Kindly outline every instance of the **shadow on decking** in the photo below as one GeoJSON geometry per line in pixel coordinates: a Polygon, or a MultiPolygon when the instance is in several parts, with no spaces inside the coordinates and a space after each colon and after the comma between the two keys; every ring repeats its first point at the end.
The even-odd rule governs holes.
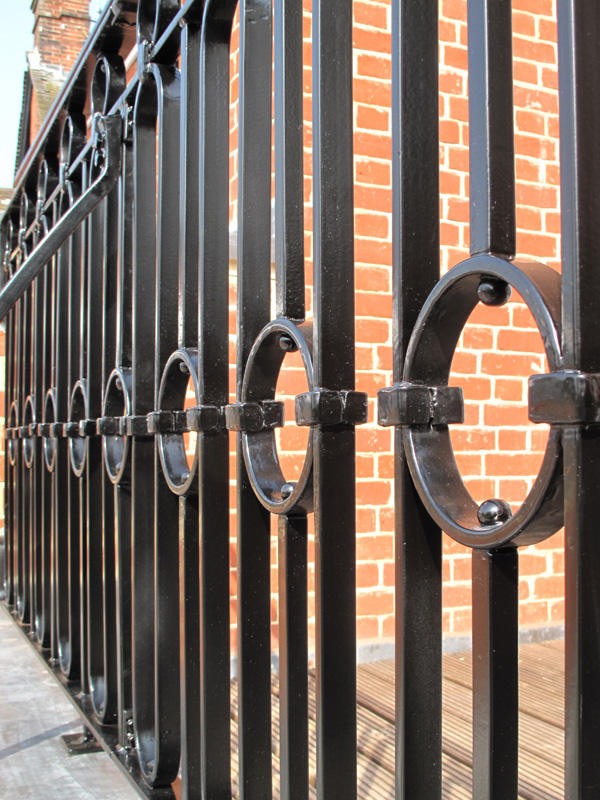
{"type": "MultiPolygon", "coordinates": [[[[557,641],[521,645],[519,666],[520,688],[520,721],[519,800],[561,800],[564,796],[564,641],[557,641]]],[[[391,660],[360,665],[358,669],[358,797],[362,800],[394,800],[394,665],[391,660]]],[[[472,756],[472,704],[471,653],[444,655],[443,710],[443,796],[444,800],[472,800],[471,774],[472,756]]],[[[279,798],[278,751],[278,682],[273,678],[273,736],[274,796],[279,798]]],[[[311,798],[315,798],[315,765],[314,680],[311,679],[309,703],[311,750],[310,754],[311,798]]],[[[236,684],[232,684],[232,745],[237,746],[236,684]]]]}

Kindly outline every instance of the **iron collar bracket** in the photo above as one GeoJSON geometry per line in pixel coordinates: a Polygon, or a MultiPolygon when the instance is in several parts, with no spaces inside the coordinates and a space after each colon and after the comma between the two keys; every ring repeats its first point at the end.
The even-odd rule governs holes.
{"type": "Polygon", "coordinates": [[[587,374],[573,370],[564,370],[541,375],[534,375],[529,378],[529,419],[535,423],[545,423],[555,425],[600,425],[600,373],[587,374]]]}
{"type": "Polygon", "coordinates": [[[378,391],[378,424],[384,427],[420,425],[444,426],[464,422],[464,404],[463,393],[461,387],[438,386],[432,387],[405,382],[378,391]]]}
{"type": "Polygon", "coordinates": [[[366,393],[354,391],[334,391],[317,388],[309,392],[298,395],[295,400],[296,425],[314,427],[320,425],[328,426],[341,425],[357,425],[366,423],[368,415],[368,397],[366,393]]]}
{"type": "Polygon", "coordinates": [[[225,422],[228,430],[238,432],[258,432],[284,426],[284,405],[281,401],[267,400],[259,402],[250,402],[229,404],[225,408],[225,422]]]}

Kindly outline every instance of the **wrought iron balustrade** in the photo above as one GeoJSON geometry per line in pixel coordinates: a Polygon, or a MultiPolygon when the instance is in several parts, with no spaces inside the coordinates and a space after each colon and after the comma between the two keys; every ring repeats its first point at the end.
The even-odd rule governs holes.
{"type": "MultiPolygon", "coordinates": [[[[236,792],[246,800],[273,795],[271,723],[271,515],[278,517],[280,797],[299,800],[309,797],[307,517],[314,513],[316,634],[316,796],[322,800],[356,798],[355,426],[366,420],[367,396],[355,391],[352,99],[352,3],[348,0],[313,0],[313,309],[307,319],[303,208],[302,1],[245,0],[240,3],[236,399],[229,398],[229,199],[230,45],[236,0],[143,0],[108,4],[17,176],[17,190],[1,225],[5,285],[0,295],[0,314],[6,318],[6,605],[104,745],[145,795],[170,798],[179,773],[183,798],[232,797],[232,744],[236,753],[236,792]],[[284,417],[275,389],[286,351],[300,352],[309,390],[296,398],[296,423],[309,428],[306,459],[297,482],[285,481],[274,436],[284,417]],[[230,735],[229,433],[236,437],[238,742],[230,735]],[[271,129],[274,120],[276,315],[271,319],[271,129]],[[196,433],[193,461],[188,461],[186,435],[196,433]]],[[[440,279],[439,259],[438,0],[393,0],[394,385],[379,392],[379,424],[396,427],[396,798],[441,798],[441,529],[474,550],[474,798],[517,798],[518,547],[540,540],[567,525],[567,787],[568,800],[598,798],[600,729],[596,497],[600,485],[597,386],[600,369],[600,318],[592,302],[600,288],[600,175],[596,118],[600,111],[600,6],[585,0],[559,1],[563,273],[516,259],[511,38],[511,4],[506,0],[469,0],[471,257],[440,279]],[[515,516],[501,500],[475,504],[459,476],[447,428],[463,416],[462,395],[447,384],[458,336],[476,303],[503,304],[512,286],[525,298],[543,335],[550,372],[530,381],[530,418],[552,424],[544,463],[527,499],[515,516]]]]}

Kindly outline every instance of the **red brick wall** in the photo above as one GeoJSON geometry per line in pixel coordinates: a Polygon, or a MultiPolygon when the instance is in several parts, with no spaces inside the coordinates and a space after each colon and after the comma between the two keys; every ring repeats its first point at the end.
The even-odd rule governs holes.
{"type": "MultiPolygon", "coordinates": [[[[393,465],[392,432],[374,424],[376,390],[391,384],[391,0],[354,0],[354,60],[357,388],[370,394],[369,423],[357,429],[358,635],[363,641],[393,636],[393,465]]],[[[501,309],[477,308],[464,332],[453,366],[453,381],[465,388],[466,422],[452,431],[457,458],[467,485],[477,501],[499,496],[516,505],[524,498],[534,479],[548,433],[526,419],[526,377],[546,369],[540,339],[525,306],[515,297],[501,309]]],[[[534,257],[559,269],[560,239],[555,0],[513,0],[518,242],[518,255],[534,257]]],[[[466,0],[440,0],[440,149],[442,270],[446,270],[468,255],[468,106],[466,0]]],[[[563,563],[562,533],[542,544],[521,552],[521,623],[526,628],[563,622],[563,563]]],[[[444,537],[444,633],[462,636],[470,631],[470,552],[444,537]]],[[[312,191],[311,2],[305,0],[304,28],[305,50],[305,242],[308,279],[312,268],[312,191]]],[[[286,477],[291,480],[302,464],[307,433],[291,424],[279,434],[286,477]]],[[[235,218],[237,187],[237,30],[232,51],[231,172],[231,211],[235,218]]],[[[277,393],[286,400],[286,418],[293,419],[293,395],[304,390],[303,371],[288,355],[277,393]]],[[[37,7],[49,13],[38,22],[38,28],[68,23],[50,12],[59,0],[38,0],[37,7]]],[[[231,359],[235,362],[235,273],[231,275],[231,359]]],[[[232,622],[235,626],[235,513],[232,509],[232,622]]],[[[277,634],[276,552],[273,538],[273,613],[275,638],[277,634]]],[[[75,30],[82,19],[71,18],[75,30]]],[[[308,586],[313,586],[312,566],[308,586]]]]}
{"type": "MultiPolygon", "coordinates": [[[[391,299],[391,0],[354,0],[354,69],[357,388],[370,394],[369,424],[357,429],[358,633],[362,640],[393,637],[393,433],[374,424],[376,390],[392,384],[391,299]]],[[[526,409],[528,376],[546,369],[541,339],[525,304],[515,295],[504,308],[477,307],[466,327],[453,364],[452,382],[463,387],[466,401],[466,422],[452,431],[457,460],[469,490],[478,502],[499,496],[517,507],[532,486],[545,446],[547,430],[529,423],[526,409]]],[[[559,269],[560,247],[557,71],[555,0],[513,0],[518,253],[559,269]]],[[[445,271],[468,255],[469,230],[468,94],[466,0],[440,0],[440,184],[441,266],[445,271]]],[[[542,544],[521,551],[521,625],[527,628],[560,624],[564,620],[562,532],[542,544]]],[[[471,552],[444,536],[444,633],[454,637],[471,632],[471,552]]],[[[305,206],[307,271],[312,268],[311,163],[311,2],[305,0],[304,28],[305,48],[305,206]]],[[[232,60],[232,135],[231,180],[232,220],[235,213],[237,186],[237,53],[235,45],[232,60]]],[[[292,425],[280,437],[289,478],[300,468],[305,439],[292,425]]],[[[293,418],[292,395],[302,390],[302,369],[292,370],[289,365],[280,379],[277,392],[287,396],[286,418],[293,418]]],[[[276,556],[273,550],[273,617],[276,621],[276,556]]]]}
{"type": "MultiPolygon", "coordinates": [[[[453,440],[464,481],[477,501],[499,496],[517,506],[534,482],[548,432],[527,422],[527,376],[546,369],[541,339],[526,307],[515,295],[504,308],[477,307],[465,331],[453,364],[453,382],[463,387],[466,401],[466,424],[453,428],[453,440]]],[[[391,240],[390,130],[390,2],[359,0],[355,4],[355,141],[356,185],[358,386],[374,397],[376,389],[391,384],[390,289],[391,240]]],[[[554,0],[513,0],[518,252],[559,269],[560,247],[556,9],[554,0]]],[[[440,0],[440,154],[442,267],[444,271],[466,257],[469,243],[468,100],[466,0],[440,0]]],[[[394,621],[390,612],[393,587],[391,497],[392,462],[390,433],[370,425],[358,432],[359,449],[376,450],[377,455],[359,455],[359,558],[361,563],[359,598],[370,595],[358,630],[366,635],[391,636],[394,621]]],[[[526,627],[561,623],[564,614],[562,533],[521,553],[521,624],[526,627]]],[[[444,537],[444,631],[456,635],[470,632],[470,557],[468,551],[444,537]]]]}
{"type": "Polygon", "coordinates": [[[62,66],[66,76],[74,63],[89,33],[90,19],[88,11],[89,5],[88,0],[33,0],[31,6],[35,16],[33,32],[34,36],[34,48],[38,49],[43,65],[62,66]]]}

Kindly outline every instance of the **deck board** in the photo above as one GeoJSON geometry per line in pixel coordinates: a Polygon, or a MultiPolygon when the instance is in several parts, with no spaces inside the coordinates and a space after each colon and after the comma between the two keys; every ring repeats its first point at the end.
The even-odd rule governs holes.
{"type": "MultiPolygon", "coordinates": [[[[520,650],[520,709],[519,800],[561,800],[564,796],[564,729],[564,643],[559,641],[521,645],[520,650]]],[[[357,710],[358,728],[358,800],[394,800],[394,664],[391,660],[359,665],[358,670],[357,710]]],[[[471,777],[472,755],[472,694],[471,653],[444,655],[443,707],[443,800],[472,800],[471,777]]],[[[272,691],[274,799],[279,797],[279,706],[277,677],[273,676],[272,691]]],[[[316,755],[315,750],[315,695],[314,678],[311,674],[309,681],[310,799],[315,800],[316,755]]],[[[232,746],[235,751],[237,736],[237,685],[232,681],[232,746]]],[[[236,774],[237,761],[233,758],[234,794],[237,798],[236,774]]]]}

